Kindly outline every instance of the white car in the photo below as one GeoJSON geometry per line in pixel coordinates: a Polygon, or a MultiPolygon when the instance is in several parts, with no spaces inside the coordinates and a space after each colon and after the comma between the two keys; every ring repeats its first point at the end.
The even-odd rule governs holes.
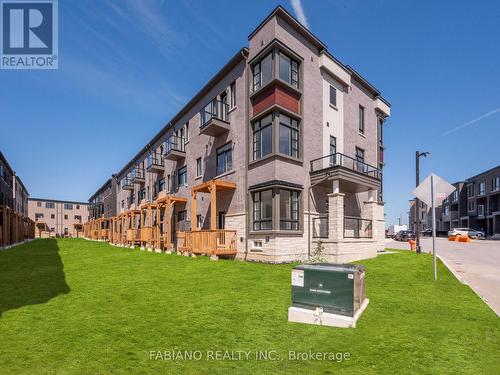
{"type": "Polygon", "coordinates": [[[453,228],[448,232],[448,236],[454,236],[458,235],[467,236],[471,238],[482,239],[486,238],[485,237],[485,233],[480,231],[475,230],[470,228],[453,228]]]}

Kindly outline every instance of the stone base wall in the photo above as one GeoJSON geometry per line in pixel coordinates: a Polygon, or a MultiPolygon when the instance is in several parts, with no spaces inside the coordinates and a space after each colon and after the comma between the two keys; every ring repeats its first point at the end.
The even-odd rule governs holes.
{"type": "MultiPolygon", "coordinates": [[[[350,240],[345,240],[336,242],[322,241],[324,248],[324,255],[328,262],[337,263],[347,263],[359,260],[373,258],[377,256],[377,241],[373,239],[354,239],[350,240]]],[[[313,244],[313,249],[317,246],[317,240],[313,244]]]]}

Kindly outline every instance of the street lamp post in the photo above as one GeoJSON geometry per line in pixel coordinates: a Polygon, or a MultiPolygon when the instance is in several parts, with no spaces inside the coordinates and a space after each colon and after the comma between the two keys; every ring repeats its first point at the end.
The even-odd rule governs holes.
{"type": "MultiPolygon", "coordinates": [[[[416,253],[421,253],[420,240],[420,231],[419,204],[419,200],[417,197],[415,200],[415,223],[416,249],[416,253]]],[[[419,177],[419,158],[423,156],[423,157],[427,157],[431,154],[428,152],[422,152],[416,151],[415,157],[416,159],[416,187],[420,184],[419,177]]]]}

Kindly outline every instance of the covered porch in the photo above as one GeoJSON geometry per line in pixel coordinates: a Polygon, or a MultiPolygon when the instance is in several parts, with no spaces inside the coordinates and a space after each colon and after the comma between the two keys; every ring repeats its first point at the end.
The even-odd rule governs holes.
{"type": "Polygon", "coordinates": [[[217,207],[217,193],[227,193],[236,189],[236,185],[234,182],[221,180],[211,180],[193,187],[191,193],[192,197],[191,204],[191,231],[179,232],[178,236],[179,240],[178,251],[194,254],[210,255],[215,257],[220,256],[226,256],[231,257],[236,255],[237,251],[237,234],[236,230],[230,230],[223,228],[217,228],[217,216],[218,212],[217,207]],[[210,194],[210,229],[201,229],[198,224],[197,197],[200,193],[210,194]]]}

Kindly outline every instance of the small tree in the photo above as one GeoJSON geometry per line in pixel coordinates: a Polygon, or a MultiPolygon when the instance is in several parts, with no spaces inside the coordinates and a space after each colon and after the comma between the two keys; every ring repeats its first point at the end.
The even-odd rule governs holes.
{"type": "Polygon", "coordinates": [[[327,261],[324,252],[325,249],[322,241],[318,239],[316,247],[312,256],[309,261],[311,263],[326,263],[327,261]]]}

